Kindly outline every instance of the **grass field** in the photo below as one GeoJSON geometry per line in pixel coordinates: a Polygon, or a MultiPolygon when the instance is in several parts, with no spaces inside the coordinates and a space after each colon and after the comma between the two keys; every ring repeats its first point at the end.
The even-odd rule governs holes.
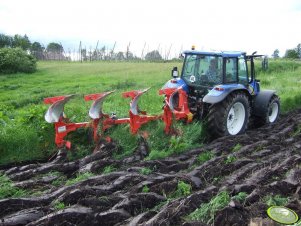
{"type": "MultiPolygon", "coordinates": [[[[105,91],[116,90],[114,94],[109,97],[104,104],[104,112],[109,113],[114,112],[120,117],[128,116],[129,106],[129,100],[121,97],[121,92],[152,87],[141,99],[140,108],[151,114],[158,114],[162,112],[162,105],[163,97],[158,95],[158,91],[170,77],[170,70],[175,66],[181,67],[181,62],[158,63],[138,62],[100,62],[86,63],[64,62],[38,62],[38,71],[33,74],[0,75],[0,164],[44,158],[50,154],[55,148],[53,141],[54,132],[52,125],[45,122],[44,115],[48,106],[43,104],[43,98],[53,96],[69,94],[76,94],[78,95],[65,106],[65,114],[73,121],[77,122],[89,120],[88,111],[91,103],[83,100],[83,94],[97,93],[105,91]]],[[[282,102],[282,113],[301,106],[301,94],[300,90],[301,78],[301,71],[300,62],[279,60],[270,62],[270,69],[266,72],[259,72],[262,88],[277,90],[282,102]]],[[[179,125],[186,134],[181,138],[166,138],[163,132],[163,123],[154,122],[146,125],[144,129],[152,131],[150,135],[150,145],[154,151],[150,157],[157,156],[163,157],[170,154],[174,150],[181,151],[201,144],[201,140],[190,136],[202,133],[201,129],[199,124],[193,124],[185,129],[179,125]]],[[[138,138],[130,135],[128,126],[122,126],[111,131],[112,137],[119,140],[121,146],[124,146],[125,153],[130,154],[135,147],[135,142],[138,138]]],[[[78,131],[78,146],[81,151],[86,152],[86,137],[80,138],[85,135],[85,131],[78,131]]],[[[122,153],[116,157],[123,157],[122,153]]]]}

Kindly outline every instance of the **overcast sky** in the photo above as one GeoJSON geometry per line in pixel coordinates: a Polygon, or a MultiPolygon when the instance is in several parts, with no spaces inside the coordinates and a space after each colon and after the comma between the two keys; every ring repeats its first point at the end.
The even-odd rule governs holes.
{"type": "Polygon", "coordinates": [[[197,49],[212,50],[240,50],[249,52],[258,51],[258,53],[271,55],[277,47],[282,56],[287,49],[296,47],[301,41],[301,0],[210,0],[206,1],[202,0],[92,0],[79,1],[70,0],[0,0],[0,32],[8,35],[21,34],[27,34],[31,41],[38,41],[46,45],[52,41],[62,43],[65,49],[78,49],[79,41],[83,41],[83,46],[87,48],[94,48],[99,39],[99,47],[105,46],[112,46],[117,41],[116,50],[126,51],[126,45],[131,42],[130,49],[139,56],[145,43],[149,51],[159,48],[163,53],[171,47],[172,55],[180,51],[183,45],[183,50],[189,49],[193,43],[197,49]]]}

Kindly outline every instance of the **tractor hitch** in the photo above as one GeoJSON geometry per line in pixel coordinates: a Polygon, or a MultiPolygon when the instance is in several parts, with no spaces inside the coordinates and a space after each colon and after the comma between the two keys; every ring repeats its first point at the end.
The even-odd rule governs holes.
{"type": "Polygon", "coordinates": [[[173,122],[173,118],[175,118],[175,120],[187,120],[185,121],[189,123],[193,120],[193,115],[190,111],[188,105],[188,98],[186,93],[181,87],[179,88],[166,88],[159,91],[159,95],[165,95],[165,104],[163,108],[163,120],[165,124],[165,131],[168,135],[171,131],[171,127],[173,122]]]}

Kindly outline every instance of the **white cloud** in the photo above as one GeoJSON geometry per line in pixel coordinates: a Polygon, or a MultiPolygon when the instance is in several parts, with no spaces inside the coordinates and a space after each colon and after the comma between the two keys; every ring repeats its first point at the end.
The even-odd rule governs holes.
{"type": "Polygon", "coordinates": [[[17,34],[26,34],[32,39],[43,42],[61,41],[65,44],[69,42],[71,47],[76,49],[80,40],[88,47],[96,45],[97,40],[100,40],[100,45],[112,45],[117,40],[117,48],[124,51],[127,44],[131,41],[131,49],[139,55],[146,41],[149,50],[158,48],[159,44],[163,52],[170,48],[171,43],[173,52],[178,52],[183,44],[184,49],[190,48],[191,44],[196,44],[198,48],[232,50],[244,50],[250,52],[254,50],[266,54],[271,54],[276,47],[284,54],[285,49],[292,48],[301,42],[301,32],[298,28],[301,21],[301,12],[300,1],[294,0],[268,0],[264,1],[260,0],[247,1],[237,0],[213,0],[209,1],[193,0],[182,1],[178,0],[130,0],[126,1],[122,0],[99,1],[95,0],[78,1],[46,0],[42,1],[34,0],[21,1],[15,0],[0,0],[0,31],[10,35],[17,34]]]}

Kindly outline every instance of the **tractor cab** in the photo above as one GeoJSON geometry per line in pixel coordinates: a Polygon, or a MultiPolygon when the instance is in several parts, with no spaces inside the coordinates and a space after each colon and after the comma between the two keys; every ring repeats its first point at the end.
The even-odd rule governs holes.
{"type": "Polygon", "coordinates": [[[173,68],[172,73],[172,79],[166,83],[164,87],[182,87],[188,94],[202,98],[210,92],[215,95],[215,91],[239,89],[245,89],[250,95],[255,96],[260,92],[259,80],[255,80],[255,71],[254,60],[256,57],[260,57],[263,55],[255,55],[255,53],[248,55],[244,52],[237,51],[227,52],[211,52],[190,50],[182,53],[186,56],[185,57],[180,77],[177,67],[173,68]]]}
{"type": "Polygon", "coordinates": [[[181,78],[190,86],[197,88],[210,88],[220,84],[229,84],[238,83],[248,85],[248,76],[246,64],[245,53],[239,52],[208,52],[186,51],[185,54],[185,59],[182,71],[181,78]]]}
{"type": "Polygon", "coordinates": [[[187,86],[193,90],[209,90],[218,85],[240,84],[248,87],[250,80],[248,75],[246,54],[243,52],[207,52],[191,50],[191,51],[184,51],[185,57],[181,75],[181,79],[187,84],[187,86]]]}

